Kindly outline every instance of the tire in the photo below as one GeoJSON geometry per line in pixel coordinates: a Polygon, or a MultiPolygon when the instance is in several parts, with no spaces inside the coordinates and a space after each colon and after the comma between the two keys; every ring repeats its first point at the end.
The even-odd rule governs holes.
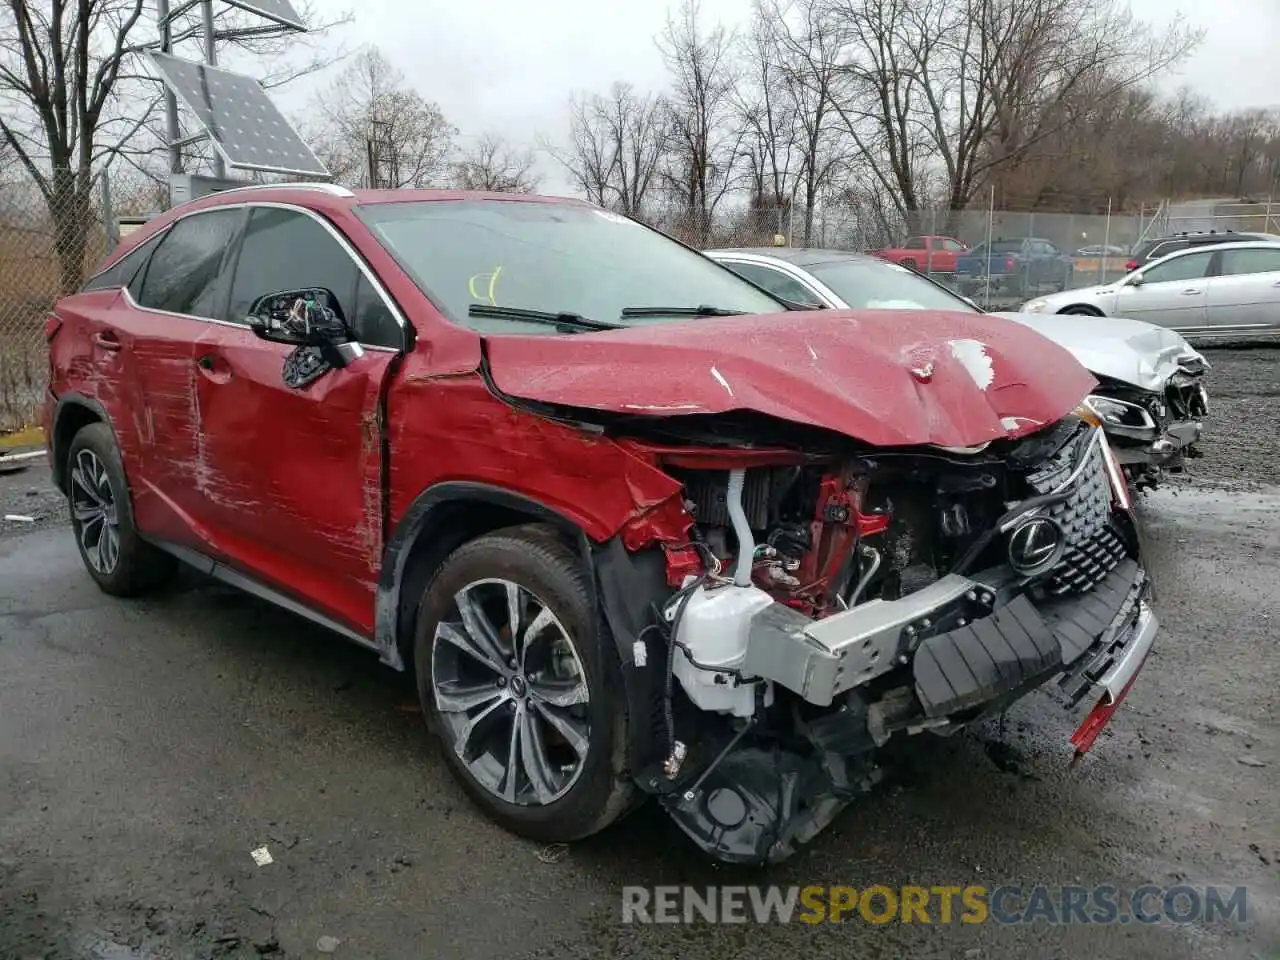
{"type": "Polygon", "coordinates": [[[913,258],[906,258],[901,261],[901,266],[918,273],[918,262],[913,258]]]}
{"type": "Polygon", "coordinates": [[[122,597],[139,596],[153,591],[168,581],[177,568],[177,560],[142,539],[134,523],[130,491],[117,445],[110,427],[104,423],[92,423],[79,430],[69,445],[66,469],[69,513],[79,552],[89,574],[106,594],[122,597]]]}
{"type": "Polygon", "coordinates": [[[1091,307],[1083,305],[1073,305],[1060,310],[1058,314],[1065,315],[1094,316],[1099,317],[1104,316],[1101,312],[1091,307]]]}
{"type": "Polygon", "coordinates": [[[420,703],[429,727],[440,737],[447,764],[473,801],[493,820],[514,834],[544,842],[569,842],[599,832],[633,806],[635,786],[624,774],[628,725],[619,659],[610,633],[594,609],[588,576],[578,556],[545,527],[524,526],[491,533],[463,545],[446,559],[428,585],[418,613],[414,660],[420,703]],[[475,625],[469,632],[455,595],[464,596],[487,620],[506,663],[489,656],[487,666],[463,648],[474,648],[475,625]],[[509,608],[510,585],[518,589],[521,628],[540,619],[540,608],[553,618],[525,647],[526,661],[513,669],[509,608]],[[518,751],[511,749],[519,723],[518,751]],[[559,646],[559,655],[553,662],[548,655],[559,646]],[[585,682],[586,703],[579,703],[585,682]],[[559,668],[562,680],[549,676],[559,668]]]}

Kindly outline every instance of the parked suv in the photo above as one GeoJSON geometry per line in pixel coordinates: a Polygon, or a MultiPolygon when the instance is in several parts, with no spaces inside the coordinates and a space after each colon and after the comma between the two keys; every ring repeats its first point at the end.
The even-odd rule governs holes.
{"type": "Polygon", "coordinates": [[[54,480],[68,496],[73,533],[89,574],[108,593],[128,597],[160,587],[180,560],[334,630],[415,676],[424,714],[459,782],[494,820],[527,837],[564,842],[596,832],[651,795],[704,850],[725,861],[784,859],[877,781],[879,749],[889,740],[960,730],[1046,683],[1069,706],[1095,702],[1072,743],[1085,752],[1136,678],[1157,632],[1127,490],[1094,412],[1079,405],[1096,382],[1067,352],[1024,326],[994,317],[921,311],[821,313],[794,309],[666,235],[586,203],[532,197],[409,191],[354,193],[330,185],[232,189],[169,211],[138,231],[82,290],[58,302],[47,324],[51,383],[45,415],[54,480]]]}

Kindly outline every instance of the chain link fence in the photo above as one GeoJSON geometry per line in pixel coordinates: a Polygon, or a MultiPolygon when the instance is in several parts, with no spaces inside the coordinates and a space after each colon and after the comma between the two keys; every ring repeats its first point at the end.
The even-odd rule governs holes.
{"type": "Polygon", "coordinates": [[[52,304],[64,292],[78,288],[111,249],[119,215],[145,215],[158,209],[156,187],[152,181],[117,178],[104,187],[100,180],[89,195],[66,189],[60,198],[50,198],[28,180],[0,185],[0,434],[36,423],[45,386],[47,367],[43,329],[52,304]]]}
{"type": "Polygon", "coordinates": [[[1004,210],[919,210],[908,219],[889,218],[873,208],[827,207],[806,218],[803,210],[746,212],[718,217],[709,230],[700,230],[696,219],[670,214],[645,217],[648,221],[689,242],[707,248],[752,247],[802,247],[873,252],[934,279],[991,310],[1008,310],[1035,296],[1047,292],[1106,283],[1123,276],[1137,246],[1167,229],[1167,219],[1157,219],[1157,205],[1146,211],[1119,214],[1021,212],[1004,210]]]}

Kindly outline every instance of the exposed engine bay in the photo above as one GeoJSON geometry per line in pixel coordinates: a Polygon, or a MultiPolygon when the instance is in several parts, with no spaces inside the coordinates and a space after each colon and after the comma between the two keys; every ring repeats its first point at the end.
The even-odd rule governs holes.
{"type": "MultiPolygon", "coordinates": [[[[664,547],[670,598],[653,606],[653,629],[665,639],[661,698],[667,753],[659,768],[640,772],[638,783],[660,798],[683,831],[718,859],[742,862],[776,861],[789,856],[880,778],[875,754],[890,738],[924,733],[953,734],[1057,676],[1056,691],[1072,707],[1092,691],[1120,693],[1141,665],[1155,632],[1125,480],[1096,418],[1086,411],[1019,440],[996,441],[974,450],[896,449],[801,455],[779,449],[776,463],[765,453],[743,466],[720,469],[665,466],[682,484],[690,538],[664,547]]],[[[1081,728],[1076,750],[1087,750],[1098,731],[1081,728]]]]}

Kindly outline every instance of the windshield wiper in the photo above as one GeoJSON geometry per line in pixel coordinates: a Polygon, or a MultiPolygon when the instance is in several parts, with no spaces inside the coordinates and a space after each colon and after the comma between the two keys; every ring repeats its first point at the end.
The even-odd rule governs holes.
{"type": "Polygon", "coordinates": [[[475,303],[469,306],[468,315],[472,317],[481,317],[518,320],[580,330],[605,330],[626,328],[623,324],[592,319],[576,313],[542,311],[523,308],[475,303]]]}
{"type": "Polygon", "coordinates": [[[707,305],[697,306],[653,307],[648,306],[626,307],[621,312],[622,318],[635,317],[674,316],[731,316],[744,315],[745,311],[723,308],[707,305]]]}

